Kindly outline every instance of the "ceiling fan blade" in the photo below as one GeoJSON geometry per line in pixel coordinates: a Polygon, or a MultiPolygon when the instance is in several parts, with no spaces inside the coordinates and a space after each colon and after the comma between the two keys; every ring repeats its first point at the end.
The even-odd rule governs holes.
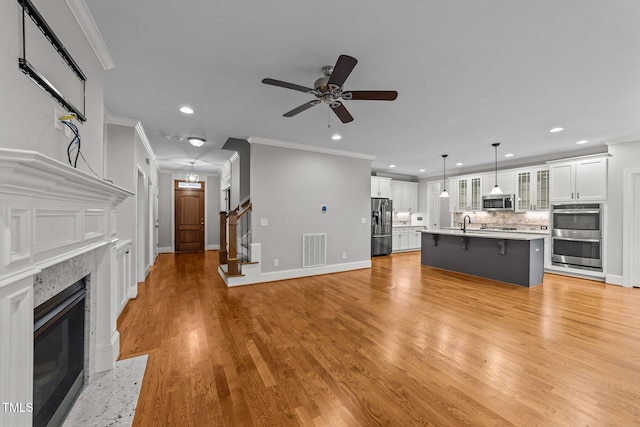
{"type": "Polygon", "coordinates": [[[392,101],[396,99],[398,94],[397,91],[349,91],[352,95],[352,100],[375,100],[392,101]]]}
{"type": "Polygon", "coordinates": [[[269,78],[262,79],[262,83],[275,86],[282,87],[303,92],[307,93],[308,92],[314,89],[295,84],[282,81],[269,78]]]}
{"type": "Polygon", "coordinates": [[[317,100],[313,100],[300,106],[288,112],[283,115],[285,117],[292,117],[318,104],[320,102],[317,100]]]}
{"type": "Polygon", "coordinates": [[[331,108],[333,111],[343,123],[348,123],[354,120],[354,119],[346,108],[343,104],[339,105],[331,108]]]}
{"type": "Polygon", "coordinates": [[[341,87],[344,83],[354,68],[357,63],[356,59],[350,56],[346,55],[340,55],[336,63],[327,84],[332,84],[341,87]]]}

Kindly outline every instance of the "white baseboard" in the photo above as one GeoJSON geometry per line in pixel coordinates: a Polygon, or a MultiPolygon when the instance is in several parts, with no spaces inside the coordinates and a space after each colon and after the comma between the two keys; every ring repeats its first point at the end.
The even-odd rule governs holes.
{"type": "MultiPolygon", "coordinates": [[[[138,283],[135,283],[134,285],[130,287],[128,294],[128,299],[137,298],[138,292],[138,283]]],[[[126,304],[125,305],[126,307],[126,304]]]]}
{"type": "Polygon", "coordinates": [[[215,244],[213,245],[207,245],[207,249],[205,250],[219,250],[220,246],[219,244],[215,244]]]}
{"type": "Polygon", "coordinates": [[[607,274],[605,280],[606,283],[615,285],[624,286],[623,283],[623,276],[619,275],[607,274]]]}
{"type": "Polygon", "coordinates": [[[110,343],[96,345],[95,358],[95,372],[97,373],[113,369],[115,361],[117,360],[119,354],[120,340],[119,332],[116,330],[111,338],[110,343]]]}
{"type": "Polygon", "coordinates": [[[268,282],[327,274],[367,268],[371,268],[371,259],[364,261],[336,264],[319,267],[278,271],[276,272],[261,273],[257,276],[244,276],[227,278],[222,275],[229,287],[268,282]]]}
{"type": "Polygon", "coordinates": [[[158,247],[158,253],[170,253],[174,252],[173,247],[158,247]]]}

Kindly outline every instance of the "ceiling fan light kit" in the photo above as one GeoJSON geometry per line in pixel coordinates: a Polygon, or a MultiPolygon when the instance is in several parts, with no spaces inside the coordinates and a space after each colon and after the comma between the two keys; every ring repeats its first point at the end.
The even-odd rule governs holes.
{"type": "Polygon", "coordinates": [[[282,116],[286,117],[292,117],[312,107],[321,103],[327,104],[343,123],[349,123],[354,119],[344,105],[342,101],[359,100],[380,100],[391,101],[397,98],[397,91],[344,91],[342,87],[347,78],[354,68],[357,63],[356,59],[347,55],[340,55],[335,66],[325,66],[321,68],[324,76],[316,80],[313,88],[303,86],[269,78],[262,79],[262,83],[290,89],[307,93],[317,98],[287,112],[282,116]]]}

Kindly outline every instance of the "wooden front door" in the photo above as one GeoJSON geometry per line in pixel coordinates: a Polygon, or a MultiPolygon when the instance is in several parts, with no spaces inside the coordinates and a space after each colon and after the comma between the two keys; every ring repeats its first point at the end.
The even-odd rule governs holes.
{"type": "Polygon", "coordinates": [[[204,183],[188,183],[175,181],[175,235],[176,251],[196,251],[204,249],[204,183]]]}

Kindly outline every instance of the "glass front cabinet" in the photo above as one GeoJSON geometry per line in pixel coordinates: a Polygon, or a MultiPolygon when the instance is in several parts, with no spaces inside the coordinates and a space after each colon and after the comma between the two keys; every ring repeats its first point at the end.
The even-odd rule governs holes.
{"type": "Polygon", "coordinates": [[[517,199],[516,210],[521,211],[545,211],[549,210],[549,171],[547,167],[535,168],[517,171],[517,199]]]}
{"type": "Polygon", "coordinates": [[[456,190],[457,202],[455,211],[459,212],[468,211],[482,211],[482,177],[478,176],[473,177],[461,177],[457,179],[457,185],[456,190]]]}

